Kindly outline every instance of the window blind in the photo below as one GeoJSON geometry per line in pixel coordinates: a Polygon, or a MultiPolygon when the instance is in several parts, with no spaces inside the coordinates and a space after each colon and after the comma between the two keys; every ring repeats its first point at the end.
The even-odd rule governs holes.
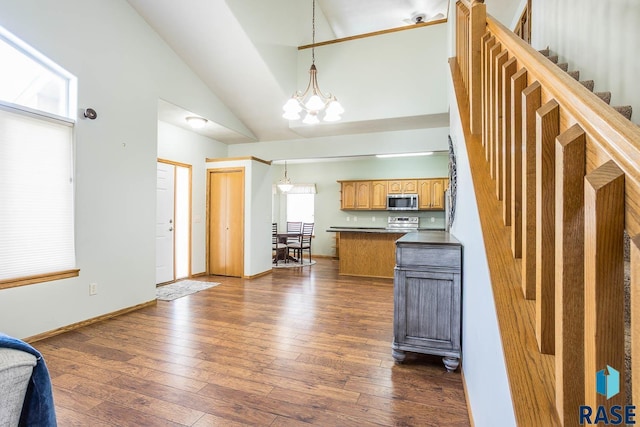
{"type": "Polygon", "coordinates": [[[17,111],[0,110],[0,280],[4,280],[57,272],[75,268],[72,127],[66,122],[34,117],[17,111]]]}

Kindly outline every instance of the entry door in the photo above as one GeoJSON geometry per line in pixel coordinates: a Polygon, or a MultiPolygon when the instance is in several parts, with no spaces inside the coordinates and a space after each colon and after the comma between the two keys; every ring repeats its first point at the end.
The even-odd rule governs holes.
{"type": "Polygon", "coordinates": [[[175,166],[170,164],[157,162],[157,187],[156,228],[156,283],[164,283],[174,280],[174,227],[175,183],[175,166]]]}
{"type": "Polygon", "coordinates": [[[244,272],[244,169],[216,169],[209,171],[209,219],[208,270],[210,274],[241,277],[244,272]]]}

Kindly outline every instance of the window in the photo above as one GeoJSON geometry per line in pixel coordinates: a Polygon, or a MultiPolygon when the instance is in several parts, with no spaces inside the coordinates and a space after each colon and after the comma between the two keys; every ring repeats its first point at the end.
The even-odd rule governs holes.
{"type": "Polygon", "coordinates": [[[71,110],[71,92],[76,79],[59,69],[0,28],[0,99],[0,289],[79,275],[75,265],[74,226],[73,138],[73,122],[68,117],[71,110]]]}
{"type": "Polygon", "coordinates": [[[287,222],[297,222],[314,223],[314,208],[316,188],[314,184],[296,184],[287,194],[287,222]]]}

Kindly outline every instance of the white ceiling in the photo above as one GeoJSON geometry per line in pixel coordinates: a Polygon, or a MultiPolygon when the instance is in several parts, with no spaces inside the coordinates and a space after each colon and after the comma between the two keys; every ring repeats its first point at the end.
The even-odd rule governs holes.
{"type": "MultiPolygon", "coordinates": [[[[244,135],[211,122],[199,132],[227,144],[257,141],[283,140],[324,135],[406,129],[433,126],[421,117],[410,117],[378,119],[375,124],[370,122],[326,124],[314,127],[290,127],[286,120],[273,114],[273,105],[281,106],[291,94],[284,91],[296,77],[295,60],[282,54],[282,60],[278,60],[278,47],[286,47],[288,52],[296,52],[290,48],[311,43],[311,0],[127,0],[145,20],[254,134],[244,135]],[[262,54],[269,48],[269,55],[262,54]]],[[[316,42],[351,36],[403,26],[413,25],[412,18],[417,14],[424,14],[427,19],[440,19],[447,14],[448,0],[316,0],[316,42]]],[[[185,116],[196,114],[162,100],[159,104],[159,119],[186,128],[185,116]]],[[[432,122],[448,124],[446,117],[436,117],[432,122]]]]}

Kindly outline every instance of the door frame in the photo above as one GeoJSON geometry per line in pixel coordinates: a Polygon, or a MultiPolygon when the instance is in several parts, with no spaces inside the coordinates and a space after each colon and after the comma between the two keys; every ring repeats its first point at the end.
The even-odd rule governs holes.
{"type": "MultiPolygon", "coordinates": [[[[188,243],[187,247],[188,257],[187,261],[188,265],[188,274],[187,278],[192,278],[192,236],[193,226],[192,221],[193,199],[193,170],[192,165],[162,158],[157,158],[157,162],[172,165],[172,166],[185,168],[189,171],[188,196],[188,243]]],[[[177,224],[175,220],[176,216],[175,214],[176,210],[177,199],[176,195],[177,189],[175,177],[178,174],[174,168],[174,231],[177,226],[177,224]]],[[[176,240],[174,236],[173,259],[173,281],[176,281],[176,240]]]]}
{"type": "Polygon", "coordinates": [[[211,187],[210,189],[211,175],[214,173],[241,173],[243,186],[242,203],[241,213],[242,217],[242,244],[243,252],[241,261],[242,263],[242,275],[239,277],[245,277],[244,272],[244,254],[245,250],[244,246],[245,228],[245,213],[246,181],[245,166],[230,166],[232,167],[216,168],[208,168],[206,171],[206,255],[206,274],[211,275],[210,261],[211,245],[210,217],[211,207],[211,187]]]}

